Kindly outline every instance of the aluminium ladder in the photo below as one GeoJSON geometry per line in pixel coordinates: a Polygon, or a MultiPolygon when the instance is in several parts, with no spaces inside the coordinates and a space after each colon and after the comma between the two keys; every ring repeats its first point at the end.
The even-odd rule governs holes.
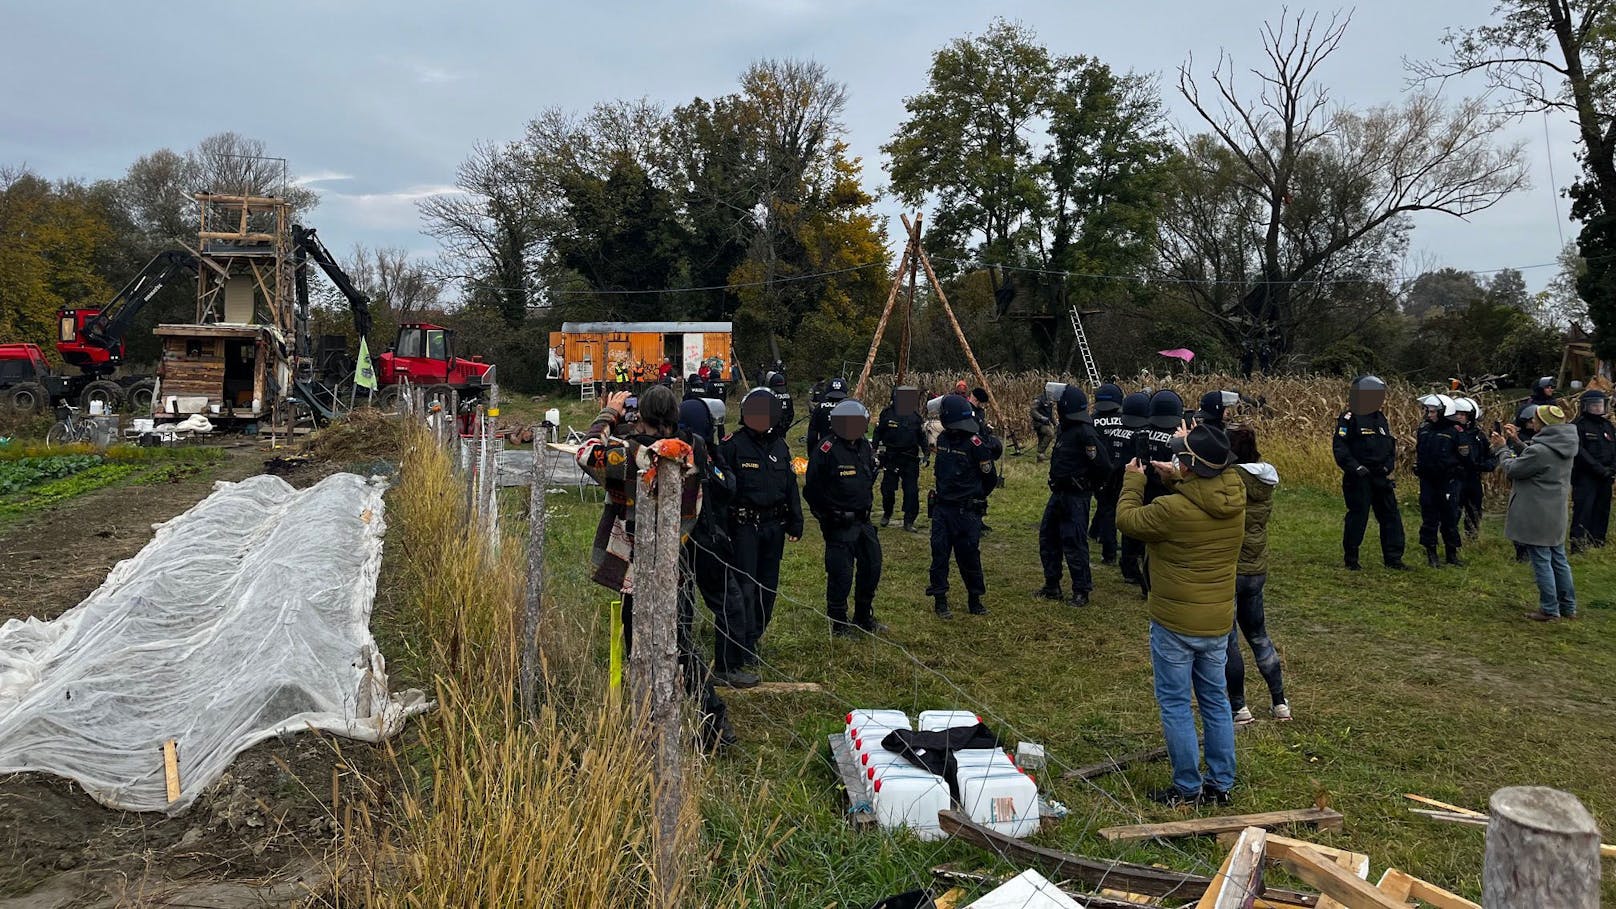
{"type": "Polygon", "coordinates": [[[1094,358],[1076,304],[1069,307],[1069,315],[1075,338],[1077,347],[1081,354],[1084,366],[1091,388],[1097,388],[1101,382],[1101,377],[1094,358]]]}

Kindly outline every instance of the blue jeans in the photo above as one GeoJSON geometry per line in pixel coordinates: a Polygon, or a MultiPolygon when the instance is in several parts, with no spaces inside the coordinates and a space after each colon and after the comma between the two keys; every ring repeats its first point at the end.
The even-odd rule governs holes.
{"type": "Polygon", "coordinates": [[[1575,592],[1571,570],[1567,560],[1565,546],[1561,544],[1554,546],[1540,546],[1530,545],[1525,547],[1530,558],[1539,592],[1539,608],[1544,614],[1568,617],[1576,615],[1575,592]]]}
{"type": "Polygon", "coordinates": [[[1199,770],[1201,755],[1191,703],[1192,690],[1201,713],[1208,781],[1217,790],[1228,791],[1234,787],[1236,767],[1233,718],[1227,694],[1225,674],[1229,634],[1206,637],[1180,635],[1152,621],[1150,637],[1155,693],[1173,772],[1173,784],[1181,793],[1194,794],[1202,790],[1202,777],[1199,770]]]}

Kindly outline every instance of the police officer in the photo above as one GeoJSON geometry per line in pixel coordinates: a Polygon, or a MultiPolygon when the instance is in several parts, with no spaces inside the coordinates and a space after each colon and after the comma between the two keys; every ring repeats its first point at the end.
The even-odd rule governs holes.
{"type": "Polygon", "coordinates": [[[831,435],[830,415],[835,406],[847,398],[847,382],[845,378],[835,376],[826,383],[823,393],[810,409],[807,433],[807,449],[810,460],[816,455],[821,441],[831,435]]]}
{"type": "Polygon", "coordinates": [[[1463,469],[1453,417],[1456,411],[1455,401],[1447,395],[1432,394],[1419,399],[1425,414],[1417,435],[1415,473],[1419,479],[1421,516],[1419,540],[1426,553],[1428,565],[1433,568],[1442,567],[1437,552],[1438,533],[1446,548],[1447,564],[1462,565],[1457,555],[1461,540],[1459,532],[1459,496],[1463,469]]]}
{"type": "Polygon", "coordinates": [[[1222,390],[1208,391],[1201,397],[1195,417],[1195,423],[1214,426],[1227,432],[1226,419],[1227,407],[1239,405],[1240,397],[1238,392],[1222,390]]]}
{"type": "MultiPolygon", "coordinates": [[[[722,423],[723,402],[707,400],[687,400],[680,405],[678,428],[704,440],[709,457],[702,467],[702,503],[700,513],[688,537],[684,557],[692,567],[697,589],[714,618],[714,655],[711,679],[718,685],[734,688],[748,688],[759,684],[759,677],[745,670],[750,617],[736,572],[729,568],[734,559],[733,543],[728,532],[728,511],[735,487],[734,473],[725,466],[716,444],[715,427],[722,423]]],[[[680,631],[688,634],[687,613],[685,590],[681,588],[680,631]]]]}
{"type": "Polygon", "coordinates": [[[1579,438],[1579,449],[1572,471],[1572,520],[1571,539],[1573,551],[1580,551],[1590,546],[1604,546],[1606,539],[1612,500],[1612,482],[1616,475],[1616,429],[1609,420],[1609,395],[1598,389],[1585,392],[1580,398],[1580,413],[1574,422],[1579,438]]]}
{"type": "MultiPolygon", "coordinates": [[[[1108,451],[1113,460],[1113,474],[1102,495],[1110,497],[1113,502],[1119,497],[1127,463],[1142,452],[1136,451],[1135,438],[1149,428],[1150,395],[1144,392],[1127,394],[1123,402],[1120,427],[1107,429],[1108,451]]],[[[1142,584],[1141,561],[1145,554],[1144,543],[1122,535],[1120,542],[1120,569],[1123,579],[1129,583],[1142,584]]]]}
{"type": "Polygon", "coordinates": [[[986,588],[980,555],[981,521],[989,494],[997,487],[998,477],[995,463],[1003,452],[996,439],[978,434],[979,426],[972,413],[970,402],[962,395],[945,395],[938,408],[943,431],[937,440],[934,461],[934,498],[931,513],[931,560],[927,595],[934,598],[934,610],[941,619],[953,618],[948,601],[950,554],[957,562],[969,599],[969,612],[979,615],[988,613],[981,600],[986,588]]]}
{"type": "Polygon", "coordinates": [[[830,434],[823,438],[810,461],[803,493],[821,528],[825,546],[824,561],[827,577],[826,605],[833,635],[852,635],[854,626],[874,634],[886,629],[874,619],[873,601],[881,573],[882,553],[876,529],[870,520],[878,463],[874,448],[865,436],[870,421],[867,409],[858,400],[844,399],[833,407],[829,418],[830,434]],[[854,596],[853,624],[848,623],[847,601],[850,590],[854,596]]]}
{"type": "Polygon", "coordinates": [[[1534,433],[1529,424],[1534,415],[1536,407],[1555,403],[1555,379],[1550,376],[1543,376],[1535,381],[1530,396],[1517,409],[1515,421],[1521,443],[1529,442],[1534,433]]]}
{"type": "MultiPolygon", "coordinates": [[[[1175,453],[1172,447],[1173,438],[1186,424],[1182,398],[1173,390],[1163,389],[1152,393],[1149,404],[1148,427],[1140,434],[1136,434],[1132,440],[1135,450],[1132,456],[1143,459],[1146,463],[1171,461],[1175,453]]],[[[1145,490],[1143,498],[1145,505],[1172,492],[1156,471],[1147,469],[1145,490]]],[[[1148,596],[1151,584],[1148,560],[1143,563],[1136,579],[1144,595],[1148,596]]]]}
{"type": "Polygon", "coordinates": [[[1115,518],[1116,503],[1120,493],[1122,473],[1126,462],[1121,456],[1126,453],[1125,444],[1133,433],[1123,428],[1121,411],[1125,396],[1121,387],[1113,383],[1105,383],[1096,388],[1092,424],[1104,444],[1112,471],[1096,481],[1093,519],[1089,529],[1089,537],[1098,539],[1101,546],[1102,564],[1110,565],[1116,562],[1118,551],[1115,518]],[[1114,491],[1110,482],[1113,477],[1117,480],[1114,491]]]}
{"type": "Polygon", "coordinates": [[[793,401],[787,386],[787,379],[785,373],[777,370],[766,374],[766,386],[774,395],[780,403],[778,430],[783,440],[796,419],[793,401]]]}
{"type": "Polygon", "coordinates": [[[1064,386],[1057,406],[1062,425],[1051,458],[1048,482],[1050,494],[1039,528],[1039,547],[1045,583],[1036,593],[1040,597],[1053,600],[1061,599],[1061,564],[1063,555],[1071,577],[1072,589],[1070,606],[1087,606],[1093,585],[1086,534],[1093,491],[1103,484],[1111,472],[1111,463],[1106,446],[1092,424],[1086,394],[1075,383],[1064,386]]]}
{"type": "Polygon", "coordinates": [[[912,533],[919,533],[915,523],[919,513],[919,493],[918,478],[925,442],[920,406],[920,390],[912,387],[898,387],[893,390],[892,403],[880,413],[873,441],[879,449],[879,460],[884,472],[881,485],[883,512],[881,527],[890,526],[897,491],[901,483],[903,490],[903,530],[912,533]]]}
{"type": "Polygon", "coordinates": [[[1380,529],[1380,542],[1385,565],[1394,570],[1408,570],[1402,559],[1405,537],[1395,494],[1396,441],[1382,412],[1386,393],[1386,384],[1376,376],[1364,375],[1353,380],[1349,394],[1349,409],[1338,418],[1332,444],[1334,459],[1343,473],[1343,493],[1347,509],[1344,521],[1343,544],[1345,567],[1349,570],[1360,570],[1359,551],[1372,509],[1380,529]]]}
{"type": "Polygon", "coordinates": [[[748,615],[747,661],[757,663],[759,645],[771,618],[779,584],[780,565],[786,540],[796,542],[804,531],[799,489],[788,446],[782,436],[779,398],[768,389],[755,389],[742,400],[742,427],[720,442],[720,457],[735,475],[736,489],[730,504],[728,531],[734,547],[734,560],[748,615]]]}
{"type": "Polygon", "coordinates": [[[1457,453],[1462,464],[1459,495],[1459,504],[1465,538],[1474,541],[1478,536],[1483,513],[1484,486],[1483,478],[1497,468],[1497,459],[1493,457],[1487,435],[1480,426],[1481,412],[1479,405],[1471,398],[1456,398],[1454,420],[1457,453]]]}
{"type": "Polygon", "coordinates": [[[1042,463],[1045,459],[1045,452],[1053,442],[1056,435],[1054,401],[1049,392],[1049,386],[1047,383],[1045,387],[1033,400],[1030,409],[1030,419],[1037,437],[1037,462],[1042,463]]]}

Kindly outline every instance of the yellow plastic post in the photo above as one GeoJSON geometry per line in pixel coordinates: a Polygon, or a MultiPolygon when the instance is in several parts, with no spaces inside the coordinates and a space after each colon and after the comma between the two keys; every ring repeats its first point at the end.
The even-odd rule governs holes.
{"type": "Polygon", "coordinates": [[[609,622],[610,632],[609,655],[609,692],[613,701],[617,701],[622,686],[623,668],[623,628],[621,608],[622,600],[614,600],[610,602],[609,622]]]}

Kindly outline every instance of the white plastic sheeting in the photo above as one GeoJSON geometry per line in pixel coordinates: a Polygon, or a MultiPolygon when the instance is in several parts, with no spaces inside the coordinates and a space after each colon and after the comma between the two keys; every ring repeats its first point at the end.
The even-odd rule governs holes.
{"type": "Polygon", "coordinates": [[[389,699],[385,664],[368,627],[382,552],[384,481],[339,473],[302,492],[274,476],[257,476],[239,483],[220,483],[209,497],[165,524],[134,558],[120,562],[93,595],[54,621],[12,620],[0,627],[0,772],[43,771],[72,778],[103,805],[130,810],[181,812],[244,750],[267,738],[312,727],[369,742],[397,733],[407,717],[428,707],[417,690],[389,699]],[[162,745],[176,739],[182,794],[173,804],[167,799],[162,745]]]}

